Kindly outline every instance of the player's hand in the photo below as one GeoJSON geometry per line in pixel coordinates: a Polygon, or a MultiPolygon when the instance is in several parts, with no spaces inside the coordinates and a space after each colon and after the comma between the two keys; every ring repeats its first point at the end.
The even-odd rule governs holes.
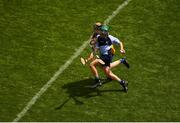
{"type": "Polygon", "coordinates": [[[95,45],[96,41],[95,39],[91,39],[90,44],[91,45],[95,45]]]}
{"type": "Polygon", "coordinates": [[[121,54],[125,54],[125,50],[123,49],[121,49],[120,52],[121,54]]]}

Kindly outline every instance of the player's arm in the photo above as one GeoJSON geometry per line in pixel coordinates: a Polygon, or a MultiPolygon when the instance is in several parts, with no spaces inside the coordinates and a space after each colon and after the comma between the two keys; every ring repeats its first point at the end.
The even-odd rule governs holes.
{"type": "Polygon", "coordinates": [[[123,44],[119,39],[110,35],[110,37],[112,41],[112,43],[120,46],[120,53],[124,54],[125,52],[123,44]]]}
{"type": "Polygon", "coordinates": [[[90,43],[91,47],[92,46],[96,43],[96,38],[91,38],[90,43]]]}
{"type": "Polygon", "coordinates": [[[124,47],[122,42],[120,42],[120,51],[123,55],[125,52],[124,47]]]}
{"type": "Polygon", "coordinates": [[[90,43],[90,45],[93,45],[91,46],[95,45],[97,38],[97,34],[95,33],[94,32],[91,36],[90,43]]]}

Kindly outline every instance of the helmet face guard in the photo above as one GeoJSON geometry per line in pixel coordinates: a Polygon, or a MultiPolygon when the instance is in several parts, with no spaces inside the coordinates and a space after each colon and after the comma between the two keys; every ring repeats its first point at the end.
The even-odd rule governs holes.
{"type": "Polygon", "coordinates": [[[107,37],[109,33],[108,34],[109,28],[110,27],[106,25],[102,25],[100,28],[101,34],[103,37],[107,37]]]}
{"type": "Polygon", "coordinates": [[[106,37],[109,35],[108,31],[101,31],[101,36],[106,37]]]}

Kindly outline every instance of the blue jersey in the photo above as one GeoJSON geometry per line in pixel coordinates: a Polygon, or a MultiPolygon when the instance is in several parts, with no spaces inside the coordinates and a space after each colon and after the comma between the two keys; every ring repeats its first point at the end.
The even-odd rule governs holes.
{"type": "Polygon", "coordinates": [[[120,44],[120,40],[115,37],[111,35],[107,35],[109,36],[106,38],[104,38],[100,36],[97,37],[96,48],[98,48],[100,52],[100,55],[109,55],[109,52],[111,48],[111,45],[116,44],[120,44]]]}

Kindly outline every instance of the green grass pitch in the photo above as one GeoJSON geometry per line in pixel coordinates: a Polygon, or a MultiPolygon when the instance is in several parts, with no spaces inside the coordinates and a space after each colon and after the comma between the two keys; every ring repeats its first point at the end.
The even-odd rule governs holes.
{"type": "MultiPolygon", "coordinates": [[[[121,91],[120,85],[115,81],[105,84],[101,87],[93,90],[84,88],[84,86],[94,83],[88,66],[83,67],[79,61],[80,56],[63,72],[53,84],[36,102],[20,121],[180,121],[180,47],[179,43],[180,39],[180,0],[132,0],[109,24],[111,28],[110,33],[123,41],[127,53],[126,56],[131,66],[130,70],[121,65],[117,67],[112,71],[129,82],[129,91],[127,94],[121,91]]],[[[16,116],[39,90],[70,57],[83,42],[88,39],[92,31],[92,24],[97,21],[103,21],[125,0],[0,0],[0,121],[12,121],[16,116]]],[[[87,56],[91,49],[87,47],[81,56],[87,56]]],[[[115,59],[116,60],[122,57],[117,51],[115,59]]],[[[101,71],[101,77],[105,77],[101,71]]]]}

